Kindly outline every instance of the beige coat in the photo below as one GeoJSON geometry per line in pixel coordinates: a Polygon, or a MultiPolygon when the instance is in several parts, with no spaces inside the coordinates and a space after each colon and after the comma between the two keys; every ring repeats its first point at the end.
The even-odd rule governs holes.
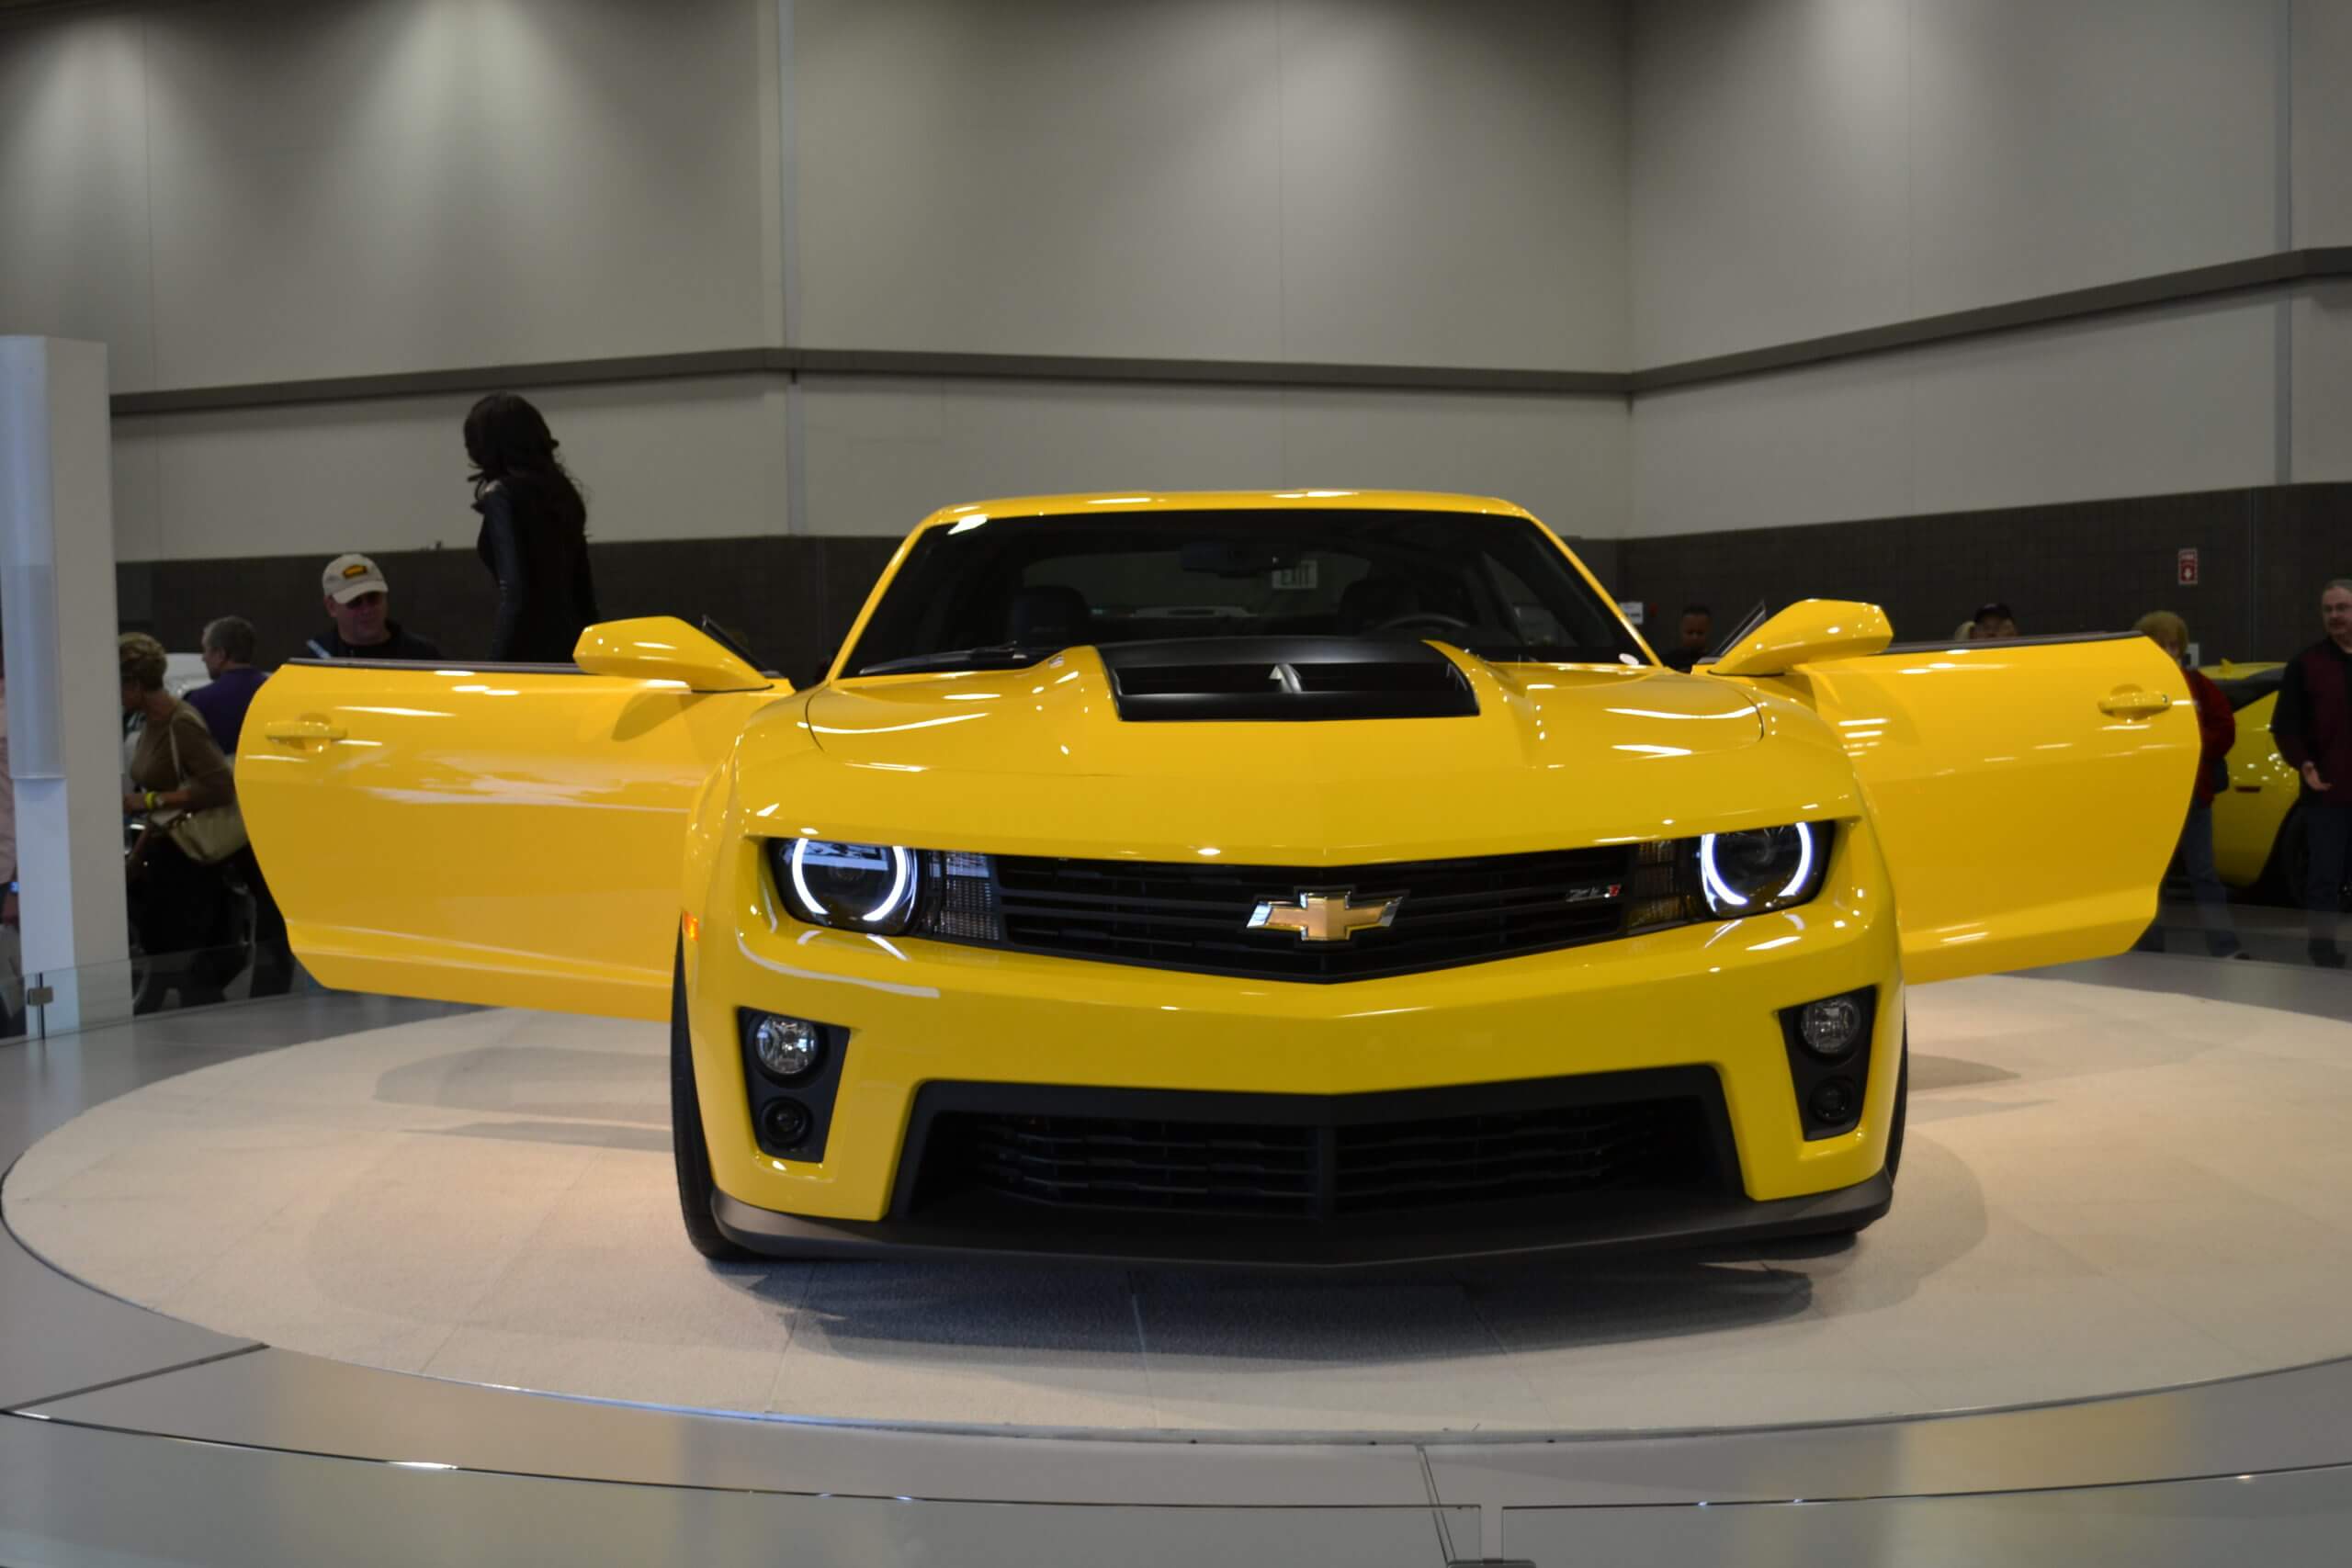
{"type": "Polygon", "coordinates": [[[150,718],[131,750],[129,771],[134,790],[167,792],[186,787],[192,791],[187,808],[200,810],[231,804],[234,799],[234,785],[230,763],[214,740],[202,716],[185,702],[175,702],[168,720],[160,725],[150,718]],[[175,735],[180,773],[175,772],[173,741],[175,735]]]}

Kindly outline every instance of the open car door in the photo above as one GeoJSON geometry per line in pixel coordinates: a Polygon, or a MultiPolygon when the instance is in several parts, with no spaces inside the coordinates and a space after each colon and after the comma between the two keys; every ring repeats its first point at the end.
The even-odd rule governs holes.
{"type": "Polygon", "coordinates": [[[667,1017],[687,812],[756,709],[790,691],[680,621],[660,618],[589,627],[573,666],[481,665],[466,669],[387,661],[298,661],[282,668],[257,691],[245,724],[235,776],[249,833],[297,953],[330,987],[481,1003],[643,1018],[667,1017]]]}
{"type": "Polygon", "coordinates": [[[2104,956],[2129,947],[2154,919],[2157,892],[2189,804],[2200,736],[2184,673],[2147,637],[2133,634],[1895,647],[1864,656],[1829,657],[1745,682],[1807,703],[1838,734],[1866,795],[1894,887],[1906,978],[1917,983],[2104,956]]]}

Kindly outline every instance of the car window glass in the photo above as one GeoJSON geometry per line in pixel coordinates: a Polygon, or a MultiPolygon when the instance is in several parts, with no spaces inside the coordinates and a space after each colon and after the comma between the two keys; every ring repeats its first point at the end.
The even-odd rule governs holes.
{"type": "Polygon", "coordinates": [[[993,519],[981,527],[935,526],[920,538],[888,587],[845,667],[851,671],[936,652],[1003,645],[1068,646],[1204,637],[1315,636],[1434,637],[1495,660],[1615,662],[1634,650],[1620,622],[1544,530],[1521,518],[1472,513],[1303,510],[993,519]]]}

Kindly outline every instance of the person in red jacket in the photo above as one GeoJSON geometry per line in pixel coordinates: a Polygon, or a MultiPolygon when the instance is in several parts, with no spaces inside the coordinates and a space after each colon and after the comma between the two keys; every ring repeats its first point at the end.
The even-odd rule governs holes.
{"type": "MultiPolygon", "coordinates": [[[[2171,612],[2155,612],[2142,617],[2135,626],[2183,666],[2197,710],[2201,743],[2197,775],[2174,858],[2174,868],[2190,883],[2208,949],[2215,957],[2246,957],[2228,915],[2226,896],[2215,866],[2211,804],[2227,785],[2227,755],[2236,739],[2236,722],[2227,699],[2212,681],[2188,664],[2188,636],[2185,620],[2171,612]]],[[[2161,947],[2153,927],[2143,947],[2161,947]]]]}
{"type": "Polygon", "coordinates": [[[2285,669],[2270,728],[2281,757],[2300,771],[2303,785],[2300,807],[2309,855],[2303,897],[2309,915],[2309,950],[2314,964],[2343,968],[2346,959],[2336,940],[2346,883],[2352,878],[2352,579],[2337,579],[2325,585],[2320,604],[2325,637],[2300,653],[2285,669]]]}

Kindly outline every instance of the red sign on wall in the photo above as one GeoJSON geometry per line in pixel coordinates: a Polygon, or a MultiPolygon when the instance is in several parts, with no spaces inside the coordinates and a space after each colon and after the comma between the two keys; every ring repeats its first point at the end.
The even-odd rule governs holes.
{"type": "Polygon", "coordinates": [[[2199,583],[2199,551],[2194,547],[2178,549],[2177,556],[2177,581],[2178,585],[2193,587],[2199,583]]]}

